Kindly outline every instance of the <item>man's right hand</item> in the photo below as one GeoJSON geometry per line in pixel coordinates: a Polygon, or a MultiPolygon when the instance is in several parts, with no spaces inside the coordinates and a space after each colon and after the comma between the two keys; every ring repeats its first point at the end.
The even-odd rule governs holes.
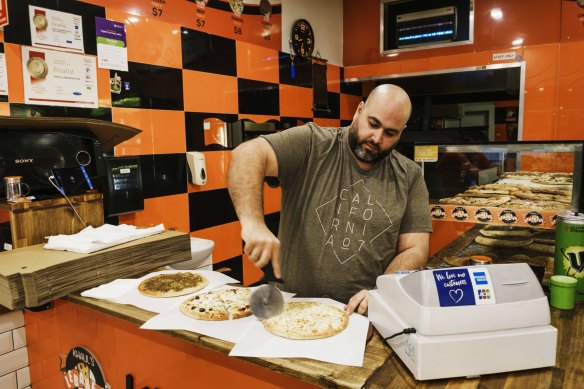
{"type": "Polygon", "coordinates": [[[259,223],[251,226],[242,228],[242,238],[245,243],[244,251],[252,262],[257,268],[262,268],[271,262],[273,268],[275,278],[281,278],[281,272],[279,258],[280,246],[280,242],[276,236],[272,233],[264,223],[259,223]]]}

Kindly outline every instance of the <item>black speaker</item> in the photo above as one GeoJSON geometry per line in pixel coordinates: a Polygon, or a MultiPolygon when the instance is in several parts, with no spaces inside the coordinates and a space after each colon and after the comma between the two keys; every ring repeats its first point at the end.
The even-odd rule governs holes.
{"type": "Polygon", "coordinates": [[[99,142],[94,134],[87,130],[68,131],[64,130],[28,131],[24,129],[11,129],[1,128],[0,133],[0,198],[5,198],[5,186],[3,176],[23,176],[22,181],[30,186],[30,194],[38,199],[51,195],[57,195],[58,191],[52,186],[48,179],[51,174],[51,169],[84,166],[90,179],[98,175],[98,166],[101,166],[103,155],[99,142]]]}

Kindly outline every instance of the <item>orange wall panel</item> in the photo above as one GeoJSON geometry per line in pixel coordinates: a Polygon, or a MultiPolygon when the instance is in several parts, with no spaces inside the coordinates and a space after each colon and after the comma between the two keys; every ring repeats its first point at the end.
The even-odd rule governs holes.
{"type": "Polygon", "coordinates": [[[97,76],[98,98],[98,107],[111,107],[110,79],[109,73],[109,69],[104,69],[97,67],[97,76]]]}
{"type": "Polygon", "coordinates": [[[525,110],[523,118],[523,134],[522,139],[525,140],[536,140],[534,141],[555,139],[556,133],[556,110],[525,110]]]}
{"type": "Polygon", "coordinates": [[[152,110],[136,108],[112,108],[112,122],[127,125],[138,129],[143,132],[118,145],[114,149],[116,156],[124,156],[147,155],[154,154],[154,149],[153,142],[154,136],[152,130],[152,110]]]}
{"type": "Polygon", "coordinates": [[[340,97],[340,116],[341,120],[352,120],[356,110],[360,102],[363,101],[362,97],[353,95],[341,94],[340,97]]]}
{"type": "Polygon", "coordinates": [[[239,222],[233,222],[192,232],[190,236],[211,240],[215,242],[215,244],[212,255],[214,264],[243,254],[243,244],[241,238],[241,226],[239,222]]]}
{"type": "Polygon", "coordinates": [[[319,126],[326,127],[339,127],[340,125],[340,121],[339,119],[321,118],[314,118],[313,122],[319,125],[319,126]]]}
{"type": "Polygon", "coordinates": [[[238,113],[238,93],[237,78],[228,76],[189,70],[183,70],[184,111],[197,112],[238,113]]]}
{"type": "Polygon", "coordinates": [[[332,92],[340,93],[340,67],[333,65],[327,63],[327,91],[332,92]]]}
{"type": "Polygon", "coordinates": [[[150,117],[153,148],[153,153],[156,154],[182,153],[186,152],[185,120],[183,111],[161,110],[150,110],[150,117]]]}
{"type": "Polygon", "coordinates": [[[236,41],[236,53],[237,77],[268,82],[275,83],[279,83],[279,66],[278,51],[251,44],[246,42],[236,41]]]}
{"type": "Polygon", "coordinates": [[[175,229],[175,230],[188,233],[190,230],[188,194],[182,194],[145,199],[144,204],[144,211],[119,216],[120,223],[135,225],[141,227],[148,227],[157,225],[163,223],[166,229],[175,229]]]}
{"type": "Polygon", "coordinates": [[[555,139],[560,140],[584,140],[584,108],[580,109],[566,109],[560,110],[558,117],[555,139]]]}
{"type": "Polygon", "coordinates": [[[561,43],[559,51],[559,71],[558,76],[559,80],[558,97],[558,105],[563,109],[584,109],[584,71],[582,65],[584,57],[584,40],[575,42],[561,43]]]}
{"type": "Polygon", "coordinates": [[[16,44],[4,43],[4,48],[6,61],[6,65],[8,77],[8,93],[9,101],[13,103],[24,103],[24,92],[22,66],[22,59],[21,46],[16,44]]]}
{"type": "Polygon", "coordinates": [[[532,110],[552,109],[557,105],[558,71],[559,62],[558,59],[559,44],[548,44],[525,48],[524,56],[526,63],[524,102],[525,106],[532,110]]]}
{"type": "Polygon", "coordinates": [[[312,117],[313,113],[312,112],[313,97],[311,88],[306,88],[280,84],[280,116],[303,117],[312,117]]]}
{"type": "Polygon", "coordinates": [[[265,184],[264,185],[264,214],[268,214],[281,211],[281,188],[272,188],[265,184]]]}

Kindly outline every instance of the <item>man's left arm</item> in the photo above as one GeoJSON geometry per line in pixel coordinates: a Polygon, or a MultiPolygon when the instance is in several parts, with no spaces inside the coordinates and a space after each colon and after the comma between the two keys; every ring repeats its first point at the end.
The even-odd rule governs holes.
{"type": "Polygon", "coordinates": [[[391,262],[383,274],[388,274],[398,271],[423,269],[427,263],[429,252],[429,233],[425,232],[417,232],[415,233],[408,233],[400,234],[398,238],[397,255],[391,262]]]}
{"type": "MultiPolygon", "coordinates": [[[[397,253],[383,274],[389,274],[397,271],[410,270],[417,270],[425,267],[427,263],[429,252],[429,233],[425,232],[418,232],[414,233],[408,233],[400,234],[398,238],[397,253]]],[[[357,312],[361,314],[366,314],[368,310],[368,290],[362,290],[351,298],[345,308],[345,310],[349,316],[353,312],[357,312]]]]}

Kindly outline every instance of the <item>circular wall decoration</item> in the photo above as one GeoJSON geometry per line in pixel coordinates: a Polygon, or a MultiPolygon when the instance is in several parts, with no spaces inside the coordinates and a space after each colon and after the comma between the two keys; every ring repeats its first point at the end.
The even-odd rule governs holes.
{"type": "Polygon", "coordinates": [[[314,34],[311,26],[307,20],[303,19],[298,19],[293,23],[291,33],[291,38],[290,38],[292,47],[296,55],[305,58],[310,58],[314,48],[314,34]]]}

